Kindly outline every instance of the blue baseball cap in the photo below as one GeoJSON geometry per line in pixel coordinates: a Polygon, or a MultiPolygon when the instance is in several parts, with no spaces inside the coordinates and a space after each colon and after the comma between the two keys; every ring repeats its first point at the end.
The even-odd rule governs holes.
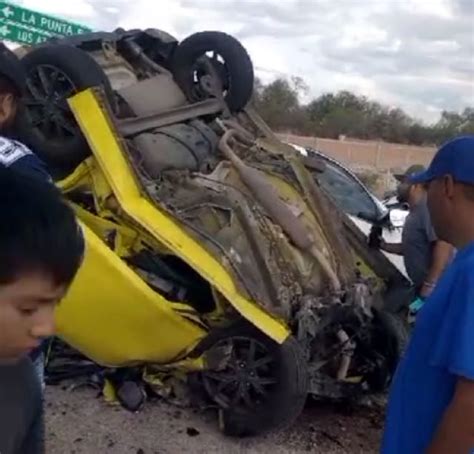
{"type": "Polygon", "coordinates": [[[438,150],[427,170],[410,176],[409,181],[414,184],[423,183],[427,183],[433,180],[449,175],[457,182],[474,185],[474,135],[467,135],[458,137],[447,142],[438,150]]]}

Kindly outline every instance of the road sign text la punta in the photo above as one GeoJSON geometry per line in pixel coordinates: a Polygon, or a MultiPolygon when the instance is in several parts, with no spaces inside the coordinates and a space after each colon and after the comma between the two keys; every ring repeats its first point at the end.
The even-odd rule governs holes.
{"type": "Polygon", "coordinates": [[[46,17],[24,11],[21,11],[21,22],[28,25],[50,32],[54,34],[65,35],[73,35],[74,33],[72,25],[46,17]]]}

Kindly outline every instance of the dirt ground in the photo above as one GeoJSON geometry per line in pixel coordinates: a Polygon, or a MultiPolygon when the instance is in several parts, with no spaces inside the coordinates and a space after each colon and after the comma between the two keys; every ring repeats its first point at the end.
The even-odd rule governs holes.
{"type": "Polygon", "coordinates": [[[218,432],[216,420],[213,415],[186,409],[181,409],[161,401],[149,402],[138,414],[130,413],[118,406],[110,406],[97,396],[96,391],[84,388],[70,391],[57,386],[48,388],[46,394],[47,454],[111,453],[125,454],[224,453],[228,454],[247,453],[295,454],[300,453],[356,454],[361,453],[368,454],[378,452],[383,421],[381,410],[372,408],[351,408],[311,402],[293,427],[281,432],[251,439],[239,440],[226,438],[218,432]]]}

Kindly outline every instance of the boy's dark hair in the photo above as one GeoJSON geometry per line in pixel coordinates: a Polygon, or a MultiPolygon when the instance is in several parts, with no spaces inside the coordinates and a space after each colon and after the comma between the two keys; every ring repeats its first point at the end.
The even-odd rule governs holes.
{"type": "Polygon", "coordinates": [[[7,78],[0,73],[0,95],[5,94],[9,94],[9,93],[13,94],[16,98],[20,97],[20,93],[15,85],[7,78]]]}
{"type": "Polygon", "coordinates": [[[84,250],[84,242],[73,212],[63,199],[61,194],[53,185],[20,173],[0,165],[0,208],[1,212],[0,231],[0,285],[9,284],[29,272],[39,272],[52,279],[56,285],[68,285],[73,279],[81,263],[84,250]]]}
{"type": "Polygon", "coordinates": [[[21,62],[14,52],[9,49],[3,42],[0,42],[0,94],[11,93],[18,97],[22,96],[24,94],[26,85],[26,74],[21,62]]]}

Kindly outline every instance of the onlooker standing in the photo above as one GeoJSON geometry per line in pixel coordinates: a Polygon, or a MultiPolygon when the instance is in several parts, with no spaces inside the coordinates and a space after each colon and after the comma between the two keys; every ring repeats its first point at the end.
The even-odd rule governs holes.
{"type": "Polygon", "coordinates": [[[410,344],[395,376],[391,391],[382,450],[384,454],[412,454],[471,453],[474,449],[474,233],[474,136],[464,136],[447,143],[440,148],[427,171],[411,177],[410,182],[417,184],[428,184],[428,206],[435,231],[439,239],[454,245],[458,251],[454,259],[439,281],[433,292],[419,313],[410,344]]]}
{"type": "Polygon", "coordinates": [[[453,247],[444,241],[438,239],[432,225],[428,210],[426,188],[424,184],[412,182],[410,177],[426,169],[420,165],[415,165],[408,168],[405,174],[396,176],[399,182],[398,192],[400,201],[406,202],[409,206],[409,213],[405,221],[402,234],[402,242],[397,244],[389,244],[382,240],[380,248],[386,252],[403,255],[406,271],[413,285],[412,292],[412,300],[419,308],[423,299],[430,295],[440,277],[453,255],[453,247]]]}
{"type": "Polygon", "coordinates": [[[46,165],[26,146],[12,138],[16,136],[15,123],[20,107],[20,102],[21,98],[24,93],[26,84],[26,76],[23,68],[16,55],[0,42],[0,135],[2,140],[0,142],[0,164],[13,167],[17,170],[47,181],[51,181],[46,165]]]}

